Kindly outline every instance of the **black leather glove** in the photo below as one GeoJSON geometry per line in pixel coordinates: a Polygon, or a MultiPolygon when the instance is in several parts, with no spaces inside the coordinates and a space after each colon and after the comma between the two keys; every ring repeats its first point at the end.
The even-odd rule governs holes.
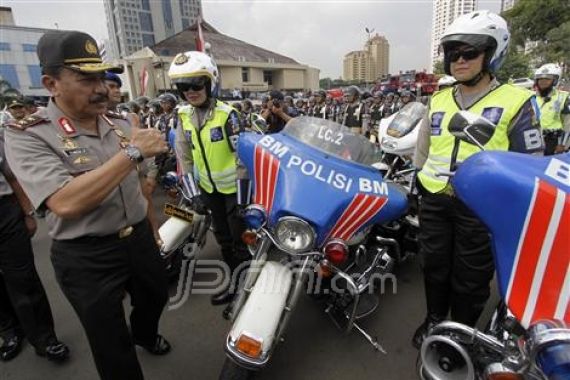
{"type": "Polygon", "coordinates": [[[208,209],[205,203],[200,195],[199,195],[192,198],[192,203],[191,205],[193,210],[197,213],[201,215],[205,215],[208,214],[208,209]]]}

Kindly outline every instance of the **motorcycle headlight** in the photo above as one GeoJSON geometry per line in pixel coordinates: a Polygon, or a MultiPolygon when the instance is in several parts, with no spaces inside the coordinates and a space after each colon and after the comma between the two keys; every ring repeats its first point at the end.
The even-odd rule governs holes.
{"type": "Polygon", "coordinates": [[[278,222],[275,227],[274,231],[276,242],[284,248],[284,249],[293,253],[299,253],[308,251],[313,247],[315,239],[315,233],[312,227],[308,223],[301,219],[294,217],[283,217],[278,222]]]}

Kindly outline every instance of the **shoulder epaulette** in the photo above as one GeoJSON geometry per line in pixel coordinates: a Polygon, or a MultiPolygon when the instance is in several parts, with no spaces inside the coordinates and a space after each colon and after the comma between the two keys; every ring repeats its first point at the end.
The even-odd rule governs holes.
{"type": "Polygon", "coordinates": [[[126,117],[124,116],[120,113],[113,111],[108,111],[104,114],[108,117],[118,119],[126,120],[126,117]]]}
{"type": "Polygon", "coordinates": [[[38,115],[31,115],[19,120],[11,120],[6,123],[7,126],[11,128],[22,130],[45,123],[49,123],[49,119],[43,117],[38,115]]]}

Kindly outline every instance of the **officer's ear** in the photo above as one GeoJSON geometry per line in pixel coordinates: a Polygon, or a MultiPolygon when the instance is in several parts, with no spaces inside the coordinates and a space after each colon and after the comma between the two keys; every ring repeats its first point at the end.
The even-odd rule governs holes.
{"type": "Polygon", "coordinates": [[[54,97],[58,97],[57,83],[63,69],[62,67],[51,67],[47,68],[42,68],[42,75],[41,80],[42,84],[54,97]]]}
{"type": "Polygon", "coordinates": [[[56,80],[57,79],[52,76],[48,75],[42,75],[41,80],[42,84],[53,96],[57,96],[56,91],[57,93],[56,86],[56,80]]]}

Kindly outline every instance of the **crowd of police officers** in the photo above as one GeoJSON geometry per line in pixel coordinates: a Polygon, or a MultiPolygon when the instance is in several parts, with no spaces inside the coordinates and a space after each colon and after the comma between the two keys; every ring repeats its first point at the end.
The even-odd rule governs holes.
{"type": "MultiPolygon", "coordinates": [[[[30,239],[36,229],[35,216],[45,217],[52,240],[51,257],[58,284],[73,307],[86,332],[98,373],[102,379],[143,379],[134,346],[140,346],[155,355],[165,355],[172,347],[159,332],[159,320],[167,298],[167,280],[159,251],[160,241],[151,205],[158,167],[170,153],[176,156],[181,173],[186,174],[195,212],[212,214],[215,234],[223,259],[233,271],[249,257],[240,237],[245,227],[238,211],[249,202],[243,190],[251,185],[247,176],[240,175],[235,152],[238,133],[250,128],[256,113],[268,124],[267,133],[279,132],[291,118],[304,115],[336,121],[357,133],[370,134],[380,122],[416,98],[407,90],[399,94],[363,93],[356,85],[347,88],[342,99],[332,98],[322,89],[298,99],[273,90],[256,105],[249,99],[229,105],[217,99],[219,72],[213,58],[203,52],[188,52],[177,54],[168,73],[180,96],[166,93],[154,100],[141,98],[122,107],[120,103],[121,67],[103,63],[93,37],[81,32],[58,31],[45,34],[38,43],[38,55],[42,69],[42,83],[52,96],[45,108],[15,98],[7,103],[8,118],[0,130],[0,334],[0,360],[12,360],[20,351],[25,337],[39,354],[57,362],[67,360],[70,350],[55,334],[50,307],[34,265],[30,239]],[[128,324],[124,317],[123,298],[128,293],[133,307],[128,324]]],[[[524,89],[498,83],[493,74],[502,65],[510,37],[504,19],[485,10],[457,18],[442,37],[445,72],[454,79],[453,85],[439,91],[429,100],[429,110],[422,124],[415,159],[422,198],[420,244],[427,305],[425,320],[413,335],[413,344],[418,348],[431,325],[448,318],[474,326],[489,295],[489,286],[494,270],[487,230],[454,194],[448,179],[437,174],[455,170],[459,163],[479,150],[467,144],[457,144],[446,128],[452,115],[464,108],[483,115],[498,126],[487,148],[535,154],[542,153],[546,142],[546,155],[568,151],[570,123],[569,94],[556,88],[562,73],[556,65],[546,65],[536,70],[536,96],[524,89]]],[[[227,287],[212,296],[212,304],[227,304],[234,296],[227,287]]]]}

